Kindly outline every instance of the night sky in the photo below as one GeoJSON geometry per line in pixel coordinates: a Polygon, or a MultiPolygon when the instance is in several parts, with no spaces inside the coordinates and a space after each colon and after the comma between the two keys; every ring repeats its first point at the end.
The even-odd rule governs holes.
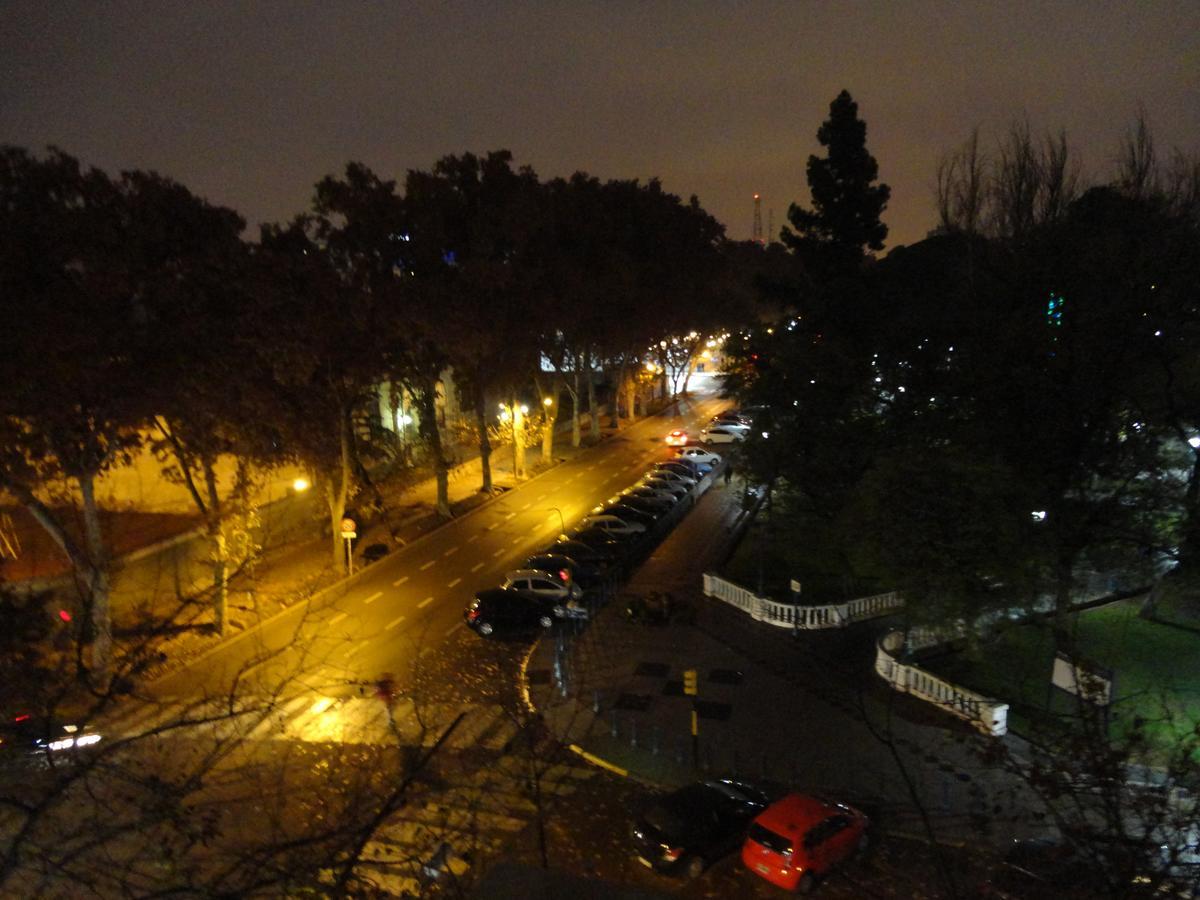
{"type": "Polygon", "coordinates": [[[42,150],[49,143],[114,174],[124,168],[148,168],[171,176],[211,201],[237,208],[251,223],[285,220],[308,206],[313,183],[354,159],[399,180],[409,168],[427,169],[444,154],[507,148],[544,179],[582,169],[603,179],[659,176],[667,189],[685,198],[694,193],[735,239],[750,238],[754,191],[763,194],[763,219],[781,227],[790,201],[810,202],[804,168],[832,98],[844,87],[856,98],[883,181],[891,185],[888,247],[920,240],[934,224],[933,187],[938,156],[961,143],[976,124],[989,148],[1013,119],[1027,116],[1035,134],[1064,129],[1091,176],[1105,177],[1139,106],[1144,107],[1160,149],[1200,153],[1200,2],[1065,2],[517,3],[77,2],[6,2],[0,5],[0,141],[42,150]]]}

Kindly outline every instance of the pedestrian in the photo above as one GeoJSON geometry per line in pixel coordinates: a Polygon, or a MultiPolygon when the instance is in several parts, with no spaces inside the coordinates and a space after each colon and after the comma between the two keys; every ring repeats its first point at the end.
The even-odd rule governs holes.
{"type": "Polygon", "coordinates": [[[724,473],[724,482],[726,486],[730,485],[733,474],[733,466],[731,461],[727,461],[724,473]]]}

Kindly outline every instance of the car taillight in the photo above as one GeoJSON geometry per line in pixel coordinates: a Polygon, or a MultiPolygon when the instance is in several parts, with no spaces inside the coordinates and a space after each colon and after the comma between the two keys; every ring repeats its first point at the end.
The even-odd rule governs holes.
{"type": "Polygon", "coordinates": [[[663,858],[665,861],[672,862],[678,860],[683,853],[683,847],[678,848],[669,848],[664,851],[663,858]]]}
{"type": "Polygon", "coordinates": [[[467,617],[469,621],[473,622],[478,618],[479,614],[478,609],[470,609],[467,617]]]}
{"type": "Polygon", "coordinates": [[[565,583],[570,584],[570,574],[569,570],[565,569],[560,569],[558,574],[560,579],[565,583]]]}

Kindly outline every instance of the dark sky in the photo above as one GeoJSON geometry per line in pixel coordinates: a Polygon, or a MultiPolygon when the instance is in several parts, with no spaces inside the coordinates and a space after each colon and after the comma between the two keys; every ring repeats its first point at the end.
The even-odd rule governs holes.
{"type": "Polygon", "coordinates": [[[430,166],[444,154],[507,148],[544,178],[583,170],[603,178],[660,177],[670,192],[698,198],[736,240],[750,237],[755,191],[780,228],[791,201],[809,202],[804,168],[830,101],[844,87],[856,98],[883,181],[892,185],[889,246],[918,241],[934,223],[932,187],[938,158],[978,127],[990,147],[1014,118],[1027,117],[1035,133],[1064,129],[1091,176],[1104,177],[1141,104],[1161,148],[1200,153],[1200,2],[788,2],[403,3],[327,2],[7,2],[0,3],[0,141],[39,149],[51,143],[106,171],[152,167],[211,200],[237,209],[253,224],[286,219],[307,206],[314,182],[354,158],[387,178],[430,166]]]}

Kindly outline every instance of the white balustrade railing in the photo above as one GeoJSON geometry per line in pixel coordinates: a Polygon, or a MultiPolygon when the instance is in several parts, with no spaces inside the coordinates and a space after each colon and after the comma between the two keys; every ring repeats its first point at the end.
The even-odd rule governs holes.
{"type": "MultiPolygon", "coordinates": [[[[875,668],[877,673],[895,689],[912,694],[970,722],[985,733],[994,736],[1004,736],[1007,732],[1008,704],[989,698],[940,678],[912,664],[900,662],[895,655],[905,647],[905,633],[893,630],[878,640],[875,668]]],[[[908,643],[910,647],[915,645],[932,646],[933,633],[916,636],[910,633],[908,643]]]]}
{"type": "Polygon", "coordinates": [[[904,601],[898,592],[890,592],[852,600],[845,603],[817,606],[804,606],[757,596],[753,591],[706,572],[703,577],[705,595],[719,599],[745,612],[757,621],[781,627],[807,630],[844,627],[855,622],[886,615],[903,607],[904,601]]]}

